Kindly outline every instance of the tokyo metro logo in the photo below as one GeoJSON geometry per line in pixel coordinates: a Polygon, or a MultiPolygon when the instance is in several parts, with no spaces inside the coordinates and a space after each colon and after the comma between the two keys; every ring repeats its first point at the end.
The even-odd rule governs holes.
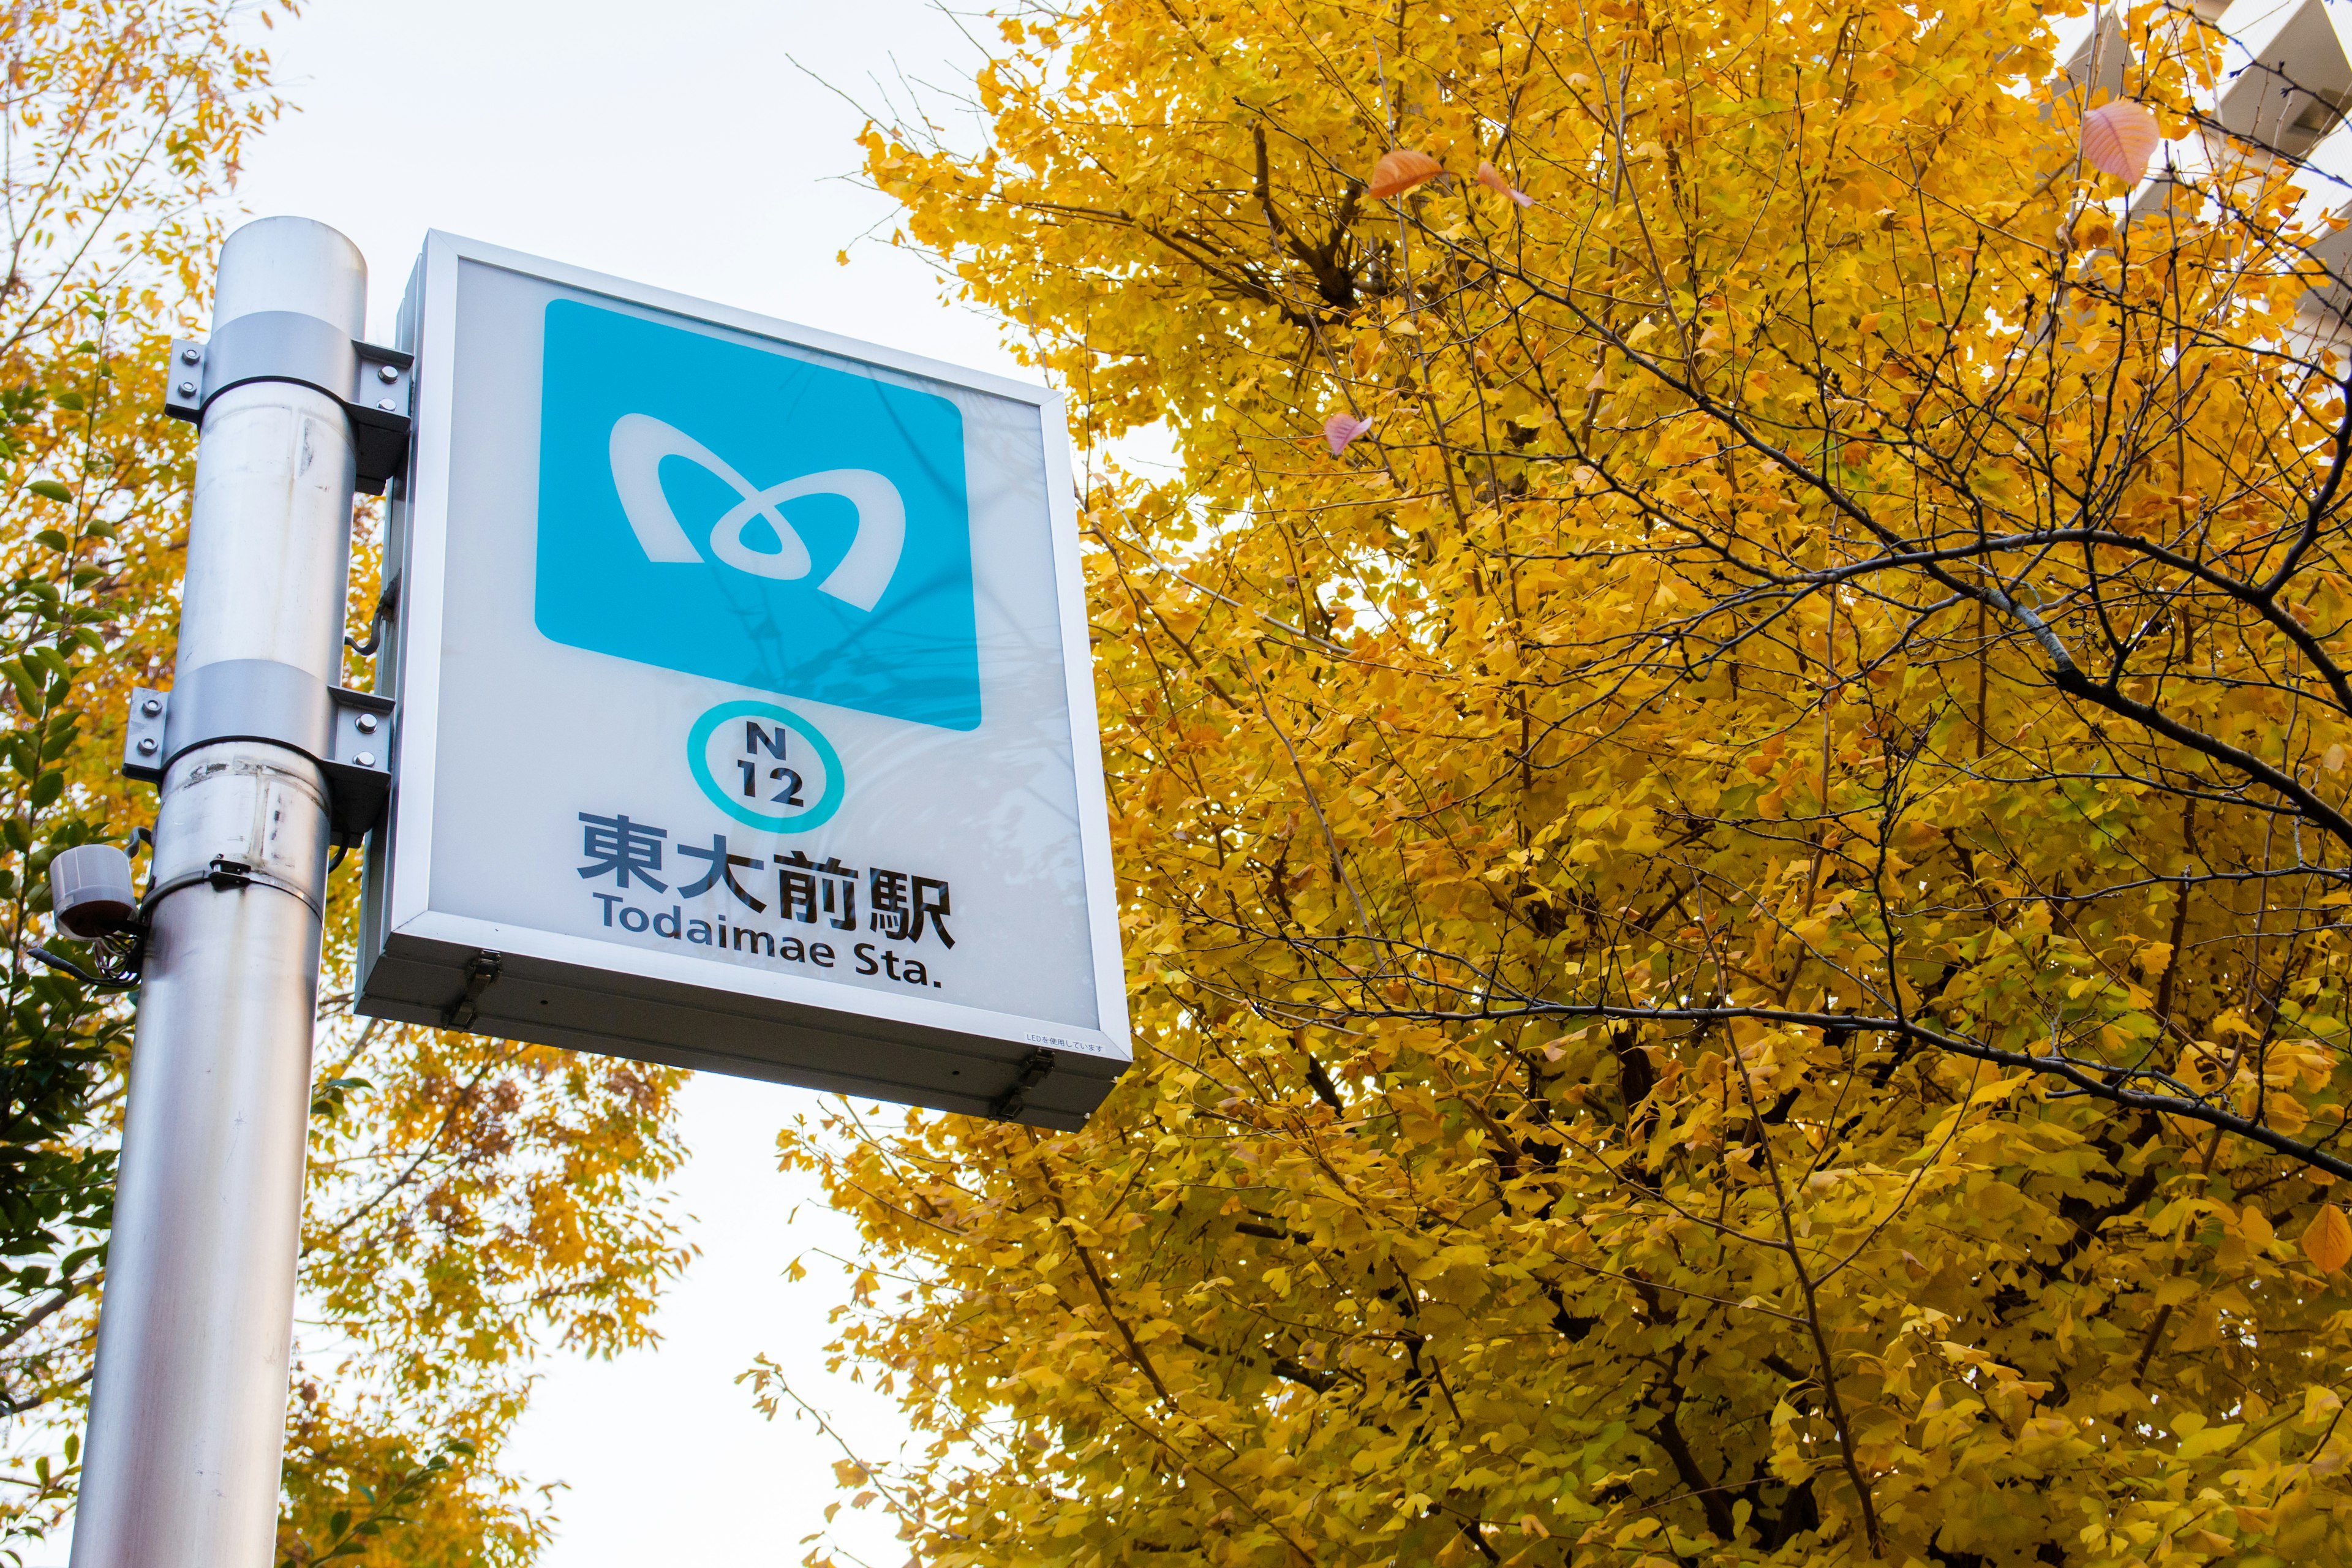
{"type": "Polygon", "coordinates": [[[684,433],[645,414],[627,414],[615,422],[608,443],[614,483],[630,524],[649,561],[699,562],[704,556],[688,538],[662,487],[659,466],[664,458],[683,458],[729,486],[740,500],[711,526],[709,542],[711,556],[742,572],[788,582],[806,576],[812,569],[812,555],[799,533],[779,510],[782,502],[810,496],[832,496],[850,501],[857,514],[850,543],[839,563],[818,585],[818,591],[870,612],[887,590],[902,553],[905,529],[904,504],[888,479],[866,469],[839,469],[804,476],[758,490],[717,456],[684,433]],[[762,521],[776,542],[774,550],[759,549],[745,540],[746,528],[762,521]]]}
{"type": "Polygon", "coordinates": [[[610,656],[916,722],[969,731],[981,718],[961,413],[947,398],[721,337],[569,300],[546,307],[534,621],[549,638],[610,656]]]}

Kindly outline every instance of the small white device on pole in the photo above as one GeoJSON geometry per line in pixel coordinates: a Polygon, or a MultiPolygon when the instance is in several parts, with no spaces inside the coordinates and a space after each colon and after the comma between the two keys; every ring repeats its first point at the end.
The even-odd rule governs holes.
{"type": "Polygon", "coordinates": [[[436,233],[404,302],[398,350],[362,343],[367,275],[356,247],[322,224],[280,217],[244,226],[223,247],[210,340],[174,343],[166,409],[201,426],[174,688],[132,693],[123,770],[161,786],[150,883],[135,905],[119,851],[76,851],[53,868],[60,926],[99,944],[103,982],[139,981],[138,1017],[72,1568],[265,1568],[274,1556],[328,851],[367,842],[359,1012],[1066,1129],[1082,1124],[1130,1059],[1071,479],[1059,403],[1052,393],[436,233]],[[353,492],[391,494],[377,662],[377,691],[340,688],[353,492]]]}

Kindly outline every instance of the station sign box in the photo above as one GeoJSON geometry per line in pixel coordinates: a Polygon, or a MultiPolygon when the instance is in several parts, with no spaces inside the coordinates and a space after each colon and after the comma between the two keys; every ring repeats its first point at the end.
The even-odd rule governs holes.
{"type": "Polygon", "coordinates": [[[386,544],[387,631],[377,666],[396,703],[391,807],[369,844],[359,1000],[362,1014],[1064,1128],[1079,1125],[1129,1061],[1122,972],[1066,440],[1053,393],[435,233],[404,302],[398,346],[416,355],[412,466],[394,485],[386,544]]]}

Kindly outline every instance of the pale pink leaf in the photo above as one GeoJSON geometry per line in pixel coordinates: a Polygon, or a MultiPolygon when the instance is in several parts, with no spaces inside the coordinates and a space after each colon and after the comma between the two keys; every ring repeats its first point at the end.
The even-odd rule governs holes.
{"type": "Polygon", "coordinates": [[[1350,443],[1370,429],[1371,422],[1342,413],[1330,416],[1323,426],[1323,436],[1332,455],[1340,456],[1350,443]]]}
{"type": "Polygon", "coordinates": [[[1515,187],[1488,162],[1482,161],[1475,174],[1476,183],[1507,197],[1523,207],[1533,205],[1534,198],[1515,187]]]}
{"type": "Polygon", "coordinates": [[[2082,151],[2084,161],[2100,171],[2135,184],[2144,177],[2150,157],[2161,140],[2156,117],[2145,105],[2126,99],[2095,107],[2085,115],[2082,130],[2082,151]]]}

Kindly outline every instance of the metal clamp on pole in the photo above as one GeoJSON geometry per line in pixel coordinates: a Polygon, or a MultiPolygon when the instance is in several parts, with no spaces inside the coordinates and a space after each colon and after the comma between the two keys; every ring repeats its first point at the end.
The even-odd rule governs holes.
{"type": "Polygon", "coordinates": [[[351,423],[359,493],[379,496],[404,463],[412,425],[413,356],[406,353],[347,339],[328,321],[302,312],[275,310],[244,314],[219,326],[209,341],[182,340],[173,342],[164,412],[200,425],[205,408],[222,392],[257,381],[286,381],[312,387],[339,401],[351,423]]]}
{"type": "Polygon", "coordinates": [[[357,845],[381,820],[390,794],[394,700],[373,693],[327,686],[292,667],[264,660],[234,660],[209,665],[192,673],[176,693],[135,688],[130,697],[121,772],[128,778],[160,784],[171,763],[195,747],[224,740],[264,740],[300,752],[319,764],[331,794],[331,823],[336,845],[357,845]]]}

